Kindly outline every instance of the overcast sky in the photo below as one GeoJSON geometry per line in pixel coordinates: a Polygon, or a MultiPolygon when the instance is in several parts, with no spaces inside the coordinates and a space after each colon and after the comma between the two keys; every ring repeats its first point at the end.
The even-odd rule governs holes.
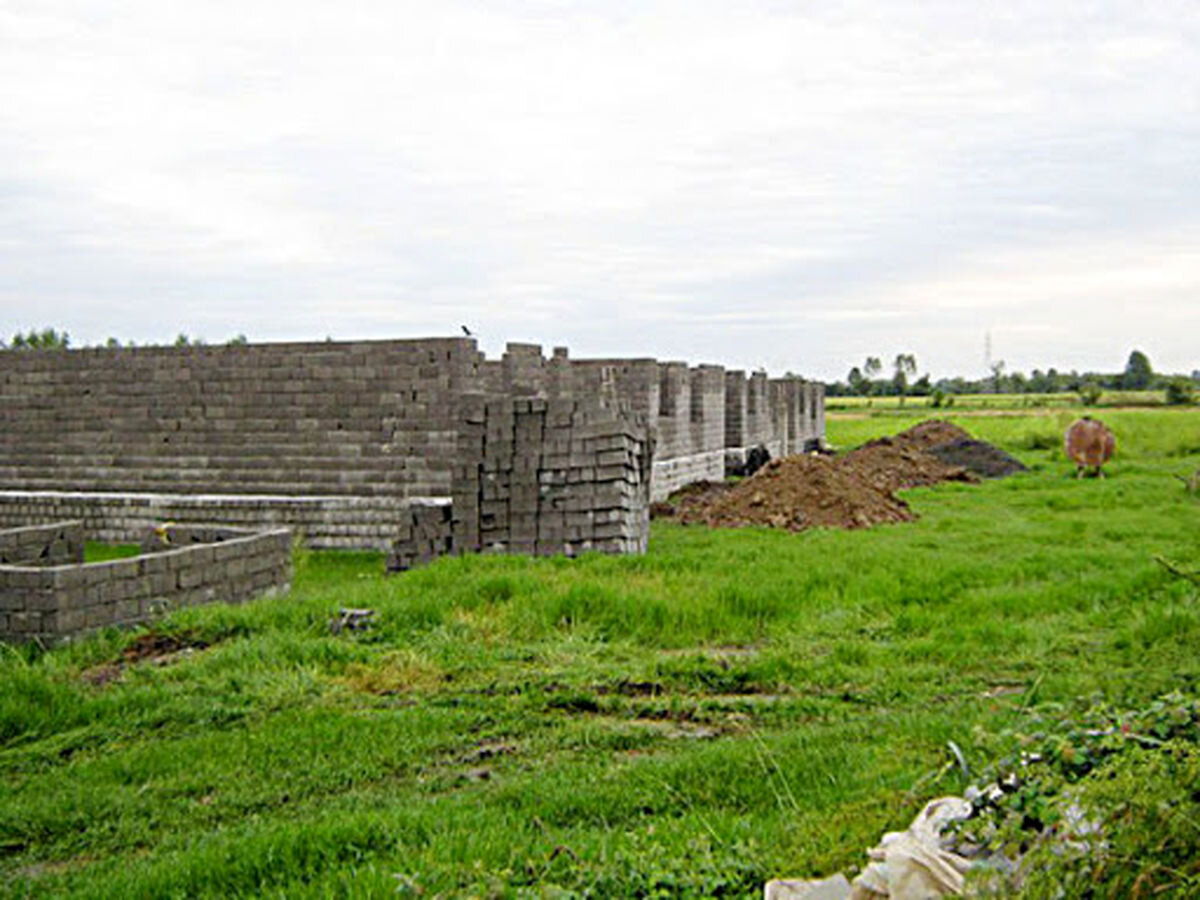
{"type": "Polygon", "coordinates": [[[983,375],[985,334],[1009,368],[1120,369],[1135,346],[1160,370],[1200,369],[1200,4],[1184,3],[745,2],[342,2],[0,1],[0,334],[44,325],[68,330],[75,345],[119,338],[166,342],[180,331],[215,342],[241,332],[256,340],[449,335],[467,323],[492,355],[509,339],[569,345],[573,356],[650,355],[839,379],[865,356],[911,352],[933,375],[983,375]]]}

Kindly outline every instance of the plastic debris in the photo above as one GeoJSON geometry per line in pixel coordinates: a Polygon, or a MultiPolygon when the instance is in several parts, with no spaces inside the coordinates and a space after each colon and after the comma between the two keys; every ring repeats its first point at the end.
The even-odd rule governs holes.
{"type": "Polygon", "coordinates": [[[965,875],[972,865],[972,861],[952,851],[950,842],[942,839],[942,833],[951,822],[969,817],[973,806],[963,798],[950,796],[934,800],[927,804],[905,832],[888,832],[877,846],[868,851],[870,862],[851,884],[840,874],[819,881],[779,880],[768,882],[764,890],[764,900],[921,900],[951,895],[960,896],[963,891],[965,875]]]}

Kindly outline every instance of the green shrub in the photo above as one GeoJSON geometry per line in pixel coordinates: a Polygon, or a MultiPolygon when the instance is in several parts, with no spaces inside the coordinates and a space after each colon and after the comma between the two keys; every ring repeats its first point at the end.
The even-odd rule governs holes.
{"type": "Polygon", "coordinates": [[[1169,381],[1165,390],[1165,402],[1169,405],[1189,405],[1194,403],[1195,397],[1194,385],[1188,378],[1176,377],[1169,381]]]}
{"type": "Polygon", "coordinates": [[[1081,385],[1078,391],[1081,403],[1086,406],[1093,406],[1097,405],[1103,393],[1102,389],[1099,385],[1089,382],[1081,385]]]}
{"type": "MultiPolygon", "coordinates": [[[[1049,705],[1001,740],[1017,752],[984,770],[986,776],[1005,786],[999,796],[976,801],[976,815],[953,827],[969,840],[1002,850],[1011,859],[1020,858],[1019,897],[1072,897],[1195,896],[1200,884],[1200,704],[1195,698],[1172,692],[1138,710],[1118,712],[1101,701],[1080,713],[1062,712],[1057,704],[1049,705]]],[[[1017,886],[985,868],[974,875],[983,896],[1010,896],[1017,886]]]]}
{"type": "Polygon", "coordinates": [[[1056,433],[1048,432],[1032,432],[1026,438],[1024,444],[1025,448],[1032,450],[1047,450],[1056,449],[1062,444],[1062,437],[1056,433]]]}
{"type": "Polygon", "coordinates": [[[1200,888],[1200,758],[1194,746],[1175,740],[1158,749],[1137,749],[1108,765],[1102,774],[1082,780],[1071,794],[1079,810],[1101,825],[1104,845],[1065,853],[1061,844],[1044,843],[1033,850],[1025,862],[1029,877],[1024,886],[1024,895],[1118,897],[1149,896],[1196,896],[1200,888]]]}

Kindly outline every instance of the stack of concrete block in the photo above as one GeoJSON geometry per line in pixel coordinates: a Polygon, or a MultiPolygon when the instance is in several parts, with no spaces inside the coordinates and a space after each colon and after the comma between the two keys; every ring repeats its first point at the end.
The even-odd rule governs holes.
{"type": "Polygon", "coordinates": [[[653,447],[644,420],[595,408],[583,401],[552,401],[547,412],[545,449],[539,468],[539,493],[537,554],[565,553],[572,556],[589,549],[612,554],[645,552],[648,536],[649,484],[653,447]]]}
{"type": "Polygon", "coordinates": [[[537,551],[540,482],[539,477],[544,446],[547,401],[543,398],[516,399],[510,404],[498,404],[495,432],[501,435],[497,441],[488,445],[484,460],[485,496],[492,496],[497,515],[503,515],[503,507],[507,506],[507,527],[503,532],[494,527],[488,532],[481,526],[481,538],[485,547],[496,546],[514,554],[534,555],[537,551]]]}
{"type": "Polygon", "coordinates": [[[488,422],[488,399],[484,394],[472,393],[459,397],[457,439],[455,465],[452,471],[452,517],[451,521],[452,551],[459,554],[477,552],[481,549],[480,532],[482,517],[482,502],[483,464],[488,422]]]}
{"type": "Polygon", "coordinates": [[[404,571],[420,565],[427,564],[436,558],[450,553],[453,546],[451,508],[451,503],[447,500],[411,504],[402,514],[386,563],[387,572],[404,571]]]}
{"type": "Polygon", "coordinates": [[[512,499],[510,492],[515,449],[515,417],[513,413],[513,401],[498,399],[487,404],[481,451],[477,468],[478,484],[471,492],[476,495],[478,514],[477,528],[478,542],[476,549],[502,552],[510,550],[512,499]]]}
{"type": "Polygon", "coordinates": [[[465,397],[460,408],[458,463],[455,470],[452,522],[454,552],[485,552],[535,555],[574,554],[590,550],[612,553],[645,552],[648,533],[649,482],[654,446],[644,419],[586,398],[488,397],[465,397]]]}
{"type": "Polygon", "coordinates": [[[454,517],[463,536],[461,547],[464,552],[478,551],[534,554],[536,549],[538,493],[537,475],[541,458],[546,402],[543,398],[513,398],[505,396],[486,399],[481,407],[471,406],[465,426],[460,432],[460,454],[466,450],[473,455],[463,470],[464,481],[454,486],[454,517]]]}

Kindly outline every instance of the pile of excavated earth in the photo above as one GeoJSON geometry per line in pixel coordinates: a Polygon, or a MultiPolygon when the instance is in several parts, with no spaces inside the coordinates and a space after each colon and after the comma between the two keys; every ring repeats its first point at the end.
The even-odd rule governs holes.
{"type": "Polygon", "coordinates": [[[896,435],[874,440],[839,458],[816,455],[793,456],[770,461],[753,475],[735,484],[700,483],[683,489],[665,506],[659,505],[655,514],[674,514],[681,523],[719,527],[766,526],[796,531],[812,527],[865,528],[878,524],[909,521],[916,518],[905,501],[895,495],[899,490],[948,482],[970,482],[1007,476],[1026,469],[1020,461],[994,446],[972,438],[966,431],[946,421],[931,419],[896,435]]]}

